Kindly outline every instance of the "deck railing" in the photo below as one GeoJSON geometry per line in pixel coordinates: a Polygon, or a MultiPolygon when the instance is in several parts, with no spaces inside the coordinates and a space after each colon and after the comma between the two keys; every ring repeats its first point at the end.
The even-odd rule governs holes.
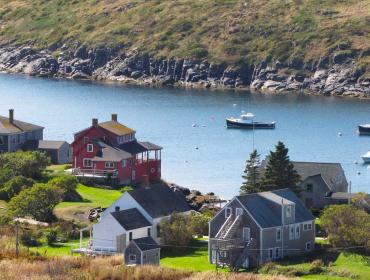
{"type": "Polygon", "coordinates": [[[106,177],[110,176],[113,178],[119,177],[118,176],[118,171],[116,170],[110,170],[92,169],[87,169],[75,168],[72,170],[72,174],[77,176],[88,177],[106,177]]]}

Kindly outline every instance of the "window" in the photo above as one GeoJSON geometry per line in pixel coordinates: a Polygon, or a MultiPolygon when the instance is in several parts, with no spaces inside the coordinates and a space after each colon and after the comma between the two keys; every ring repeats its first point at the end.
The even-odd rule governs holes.
{"type": "Polygon", "coordinates": [[[277,228],[276,231],[276,241],[281,241],[281,228],[277,228]]]}
{"type": "Polygon", "coordinates": [[[129,232],[129,241],[132,241],[133,237],[133,233],[131,232],[129,232]]]}
{"type": "Polygon", "coordinates": [[[87,147],[87,152],[93,152],[93,144],[88,144],[87,147]]]}
{"type": "Polygon", "coordinates": [[[157,226],[157,237],[161,237],[161,229],[159,223],[157,226]]]}
{"type": "Polygon", "coordinates": [[[306,187],[306,191],[309,192],[313,192],[313,185],[311,184],[307,184],[306,187]]]}
{"type": "Polygon", "coordinates": [[[83,166],[86,167],[92,167],[92,160],[87,158],[86,157],[83,161],[83,166]]]}
{"type": "Polygon", "coordinates": [[[243,213],[243,209],[241,208],[236,208],[236,216],[244,214],[243,213]]]}
{"type": "Polygon", "coordinates": [[[151,228],[148,228],[147,231],[148,237],[151,237],[151,228]]]}
{"type": "Polygon", "coordinates": [[[247,242],[250,241],[250,228],[246,227],[244,227],[243,230],[243,240],[247,242]]]}
{"type": "Polygon", "coordinates": [[[281,248],[277,247],[275,249],[275,254],[274,258],[277,259],[281,258],[280,257],[280,249],[281,248]]]}
{"type": "Polygon", "coordinates": [[[85,136],[83,139],[83,143],[86,144],[88,143],[89,139],[90,138],[85,136]]]}
{"type": "Polygon", "coordinates": [[[268,256],[271,261],[273,258],[273,248],[270,248],[268,252],[269,252],[269,256],[268,256]]]}
{"type": "Polygon", "coordinates": [[[136,255],[132,254],[130,254],[129,257],[129,261],[132,262],[136,262],[136,255]]]}
{"type": "Polygon", "coordinates": [[[225,218],[229,218],[227,217],[231,216],[232,210],[232,208],[230,207],[226,207],[225,210],[225,218]]]}
{"type": "Polygon", "coordinates": [[[290,206],[286,206],[286,217],[288,218],[292,217],[292,206],[288,205],[290,206]]]}
{"type": "Polygon", "coordinates": [[[105,162],[105,168],[114,168],[115,165],[114,162],[105,162]]]}
{"type": "Polygon", "coordinates": [[[300,237],[300,224],[296,224],[298,225],[295,225],[295,239],[299,239],[300,237]]]}
{"type": "Polygon", "coordinates": [[[303,226],[303,230],[305,231],[312,230],[312,223],[310,222],[308,223],[304,223],[303,226]]]}
{"type": "Polygon", "coordinates": [[[289,228],[289,239],[292,240],[294,239],[294,235],[295,229],[294,225],[290,225],[289,228]]]}
{"type": "Polygon", "coordinates": [[[310,251],[311,249],[311,242],[306,242],[306,246],[305,247],[306,251],[310,251]]]}
{"type": "Polygon", "coordinates": [[[122,166],[124,169],[127,165],[127,160],[122,160],[122,166]]]}

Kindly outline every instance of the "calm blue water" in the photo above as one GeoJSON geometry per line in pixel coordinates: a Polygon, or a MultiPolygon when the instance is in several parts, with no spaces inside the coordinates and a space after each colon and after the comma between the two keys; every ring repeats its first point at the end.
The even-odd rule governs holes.
{"type": "Polygon", "coordinates": [[[118,113],[119,121],[137,130],[138,139],[151,141],[164,147],[162,173],[166,180],[207,192],[212,191],[224,197],[230,197],[237,194],[241,181],[241,176],[245,161],[252,149],[252,131],[228,130],[224,127],[226,117],[239,115],[241,110],[250,111],[256,114],[256,120],[277,120],[277,129],[270,131],[255,131],[255,146],[264,157],[279,139],[286,144],[290,151],[291,159],[301,161],[341,162],[344,168],[348,179],[352,181],[354,191],[370,191],[370,171],[363,165],[360,156],[370,149],[370,137],[359,137],[356,133],[358,123],[370,122],[370,100],[359,100],[330,97],[305,96],[292,94],[280,96],[253,94],[247,92],[182,90],[178,89],[157,89],[97,84],[86,82],[61,81],[0,74],[0,115],[7,115],[8,108],[15,108],[15,118],[45,126],[45,139],[72,141],[74,132],[89,126],[93,117],[98,117],[100,121],[109,120],[111,112],[118,113]],[[195,123],[200,124],[196,129],[191,126],[195,123]],[[340,131],[344,136],[337,136],[340,131]]]}

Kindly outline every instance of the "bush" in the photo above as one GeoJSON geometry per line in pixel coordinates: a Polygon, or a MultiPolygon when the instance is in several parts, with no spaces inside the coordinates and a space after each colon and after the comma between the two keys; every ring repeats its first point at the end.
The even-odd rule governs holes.
{"type": "Polygon", "coordinates": [[[63,195],[62,200],[64,201],[75,202],[79,202],[83,200],[82,198],[76,190],[78,184],[78,180],[73,176],[66,175],[63,175],[55,177],[53,179],[49,180],[48,185],[54,186],[59,188],[63,191],[63,195]]]}
{"type": "Polygon", "coordinates": [[[180,214],[175,213],[170,216],[170,218],[163,221],[160,225],[161,232],[161,236],[163,239],[164,244],[168,245],[172,245],[177,246],[175,245],[185,246],[189,245],[192,238],[192,234],[188,225],[189,218],[185,216],[180,214]]]}
{"type": "Polygon", "coordinates": [[[56,229],[50,229],[46,231],[45,230],[45,235],[47,242],[48,245],[50,245],[54,244],[57,240],[58,232],[56,229]]]}
{"type": "Polygon", "coordinates": [[[16,176],[5,183],[3,188],[1,190],[5,197],[5,200],[9,200],[13,197],[17,195],[23,190],[31,187],[34,183],[34,181],[23,176],[16,176]]]}
{"type": "Polygon", "coordinates": [[[54,220],[53,209],[61,200],[63,192],[60,188],[54,186],[50,186],[45,184],[35,184],[32,188],[26,189],[22,191],[16,196],[12,198],[8,205],[8,209],[12,215],[22,217],[26,216],[30,216],[39,221],[49,222],[54,220]]]}
{"type": "Polygon", "coordinates": [[[25,230],[21,233],[20,238],[20,240],[21,244],[27,247],[33,247],[38,246],[38,243],[37,238],[32,231],[33,230],[25,230]]]}
{"type": "Polygon", "coordinates": [[[194,235],[208,235],[209,228],[209,224],[208,224],[211,218],[211,216],[195,212],[194,212],[190,215],[189,220],[189,228],[190,232],[194,235]]]}
{"type": "Polygon", "coordinates": [[[325,266],[324,262],[320,259],[318,259],[313,261],[312,260],[310,271],[310,273],[317,274],[321,273],[323,270],[323,269],[325,266]]]}

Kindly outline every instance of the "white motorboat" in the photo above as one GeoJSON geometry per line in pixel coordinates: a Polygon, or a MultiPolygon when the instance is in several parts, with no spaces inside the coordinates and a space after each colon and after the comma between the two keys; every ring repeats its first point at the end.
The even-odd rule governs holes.
{"type": "Polygon", "coordinates": [[[370,151],[367,152],[367,153],[362,156],[362,158],[365,164],[366,163],[370,163],[370,151]]]}

